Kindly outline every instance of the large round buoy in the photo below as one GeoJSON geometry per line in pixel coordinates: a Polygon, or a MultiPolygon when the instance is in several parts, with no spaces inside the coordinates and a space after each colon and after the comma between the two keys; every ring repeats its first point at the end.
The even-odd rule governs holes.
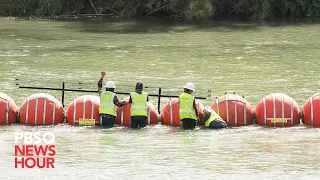
{"type": "Polygon", "coordinates": [[[294,99],[284,94],[279,93],[275,93],[267,96],[262,99],[258,104],[256,108],[256,120],[257,124],[268,126],[275,126],[280,127],[289,126],[293,126],[300,123],[300,110],[298,106],[298,105],[294,99]]]}
{"type": "Polygon", "coordinates": [[[51,95],[43,93],[38,93],[30,96],[22,103],[19,110],[20,124],[37,125],[55,125],[59,123],[63,123],[63,116],[64,112],[63,108],[61,104],[56,98],[51,95]]]}
{"type": "MultiPolygon", "coordinates": [[[[180,108],[178,100],[178,98],[173,98],[169,100],[169,101],[163,108],[161,113],[162,123],[163,124],[176,127],[181,126],[184,124],[182,123],[184,122],[180,121],[180,108]]],[[[200,101],[196,99],[196,101],[195,101],[198,112],[199,122],[200,125],[203,125],[203,111],[204,107],[200,101]]]]}
{"type": "Polygon", "coordinates": [[[226,94],[224,95],[219,97],[212,103],[211,107],[215,112],[219,114],[222,119],[226,121],[228,125],[235,126],[242,126],[249,125],[253,124],[254,116],[254,110],[246,99],[236,94],[226,94]]]}
{"type": "Polygon", "coordinates": [[[320,113],[319,108],[320,110],[320,93],[318,93],[314,95],[307,100],[303,107],[303,122],[305,125],[316,126],[320,126],[320,113]]]}
{"type": "Polygon", "coordinates": [[[100,119],[99,110],[100,98],[97,96],[89,95],[86,95],[78,97],[71,102],[66,111],[66,122],[70,124],[77,125],[79,125],[79,119],[95,119],[96,125],[100,125],[100,119]]]}
{"type": "MultiPolygon", "coordinates": [[[[117,107],[117,116],[115,124],[127,126],[130,126],[131,122],[131,114],[130,112],[131,104],[125,104],[125,105],[121,107],[117,107]]],[[[149,125],[157,124],[158,122],[158,115],[157,110],[156,110],[151,102],[149,102],[148,105],[148,115],[146,124],[149,125]]]]}
{"type": "Polygon", "coordinates": [[[16,121],[18,110],[16,105],[12,98],[5,94],[0,92],[0,125],[3,125],[15,123],[16,121]]]}

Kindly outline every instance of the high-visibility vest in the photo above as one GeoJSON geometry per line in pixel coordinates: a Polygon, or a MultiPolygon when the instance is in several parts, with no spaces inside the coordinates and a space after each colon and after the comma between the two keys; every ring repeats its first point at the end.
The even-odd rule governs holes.
{"type": "Polygon", "coordinates": [[[191,94],[186,93],[182,93],[179,97],[180,109],[180,120],[187,118],[197,120],[197,116],[195,110],[193,106],[193,103],[195,99],[191,94]]]}
{"type": "Polygon", "coordinates": [[[147,100],[148,94],[145,92],[143,92],[140,94],[136,92],[132,92],[131,94],[130,92],[132,102],[130,112],[132,117],[133,116],[148,116],[147,113],[147,100]]]}
{"type": "Polygon", "coordinates": [[[209,127],[211,122],[217,120],[217,119],[221,119],[221,118],[216,112],[212,110],[211,113],[210,118],[209,119],[205,121],[205,127],[209,127]]]}
{"type": "Polygon", "coordinates": [[[99,114],[107,114],[111,115],[116,116],[116,105],[114,103],[114,99],[115,93],[114,93],[110,91],[103,91],[100,95],[100,101],[99,110],[99,114]]]}

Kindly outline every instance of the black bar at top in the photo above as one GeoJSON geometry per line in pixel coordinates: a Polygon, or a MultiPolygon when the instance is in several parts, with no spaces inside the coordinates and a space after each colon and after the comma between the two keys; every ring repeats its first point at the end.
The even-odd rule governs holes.
{"type": "MultiPolygon", "coordinates": [[[[85,92],[98,93],[98,91],[96,90],[91,90],[75,89],[67,89],[57,88],[41,87],[24,86],[20,86],[19,84],[19,88],[28,89],[33,89],[50,90],[58,90],[62,91],[77,92],[85,92]]],[[[129,95],[131,93],[123,92],[114,92],[117,94],[129,95]]],[[[161,95],[161,97],[178,97],[180,96],[168,95],[161,95]]],[[[159,97],[159,94],[148,94],[148,96],[155,97],[159,97]]],[[[194,97],[197,99],[207,99],[204,97],[194,97]]]]}

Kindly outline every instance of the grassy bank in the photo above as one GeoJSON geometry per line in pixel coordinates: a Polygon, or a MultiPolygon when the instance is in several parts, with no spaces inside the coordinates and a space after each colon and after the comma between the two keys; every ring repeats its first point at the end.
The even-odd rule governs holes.
{"type": "Polygon", "coordinates": [[[266,19],[278,17],[320,17],[320,0],[0,0],[0,16],[53,16],[68,15],[91,14],[107,14],[119,17],[155,16],[163,18],[186,19],[205,19],[219,17],[238,17],[258,19],[266,19]]]}

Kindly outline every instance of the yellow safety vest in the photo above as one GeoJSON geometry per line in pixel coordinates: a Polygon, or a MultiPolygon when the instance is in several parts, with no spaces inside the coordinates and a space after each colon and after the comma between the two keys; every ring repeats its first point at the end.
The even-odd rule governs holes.
{"type": "Polygon", "coordinates": [[[220,118],[221,118],[216,112],[212,110],[211,114],[209,119],[205,121],[205,127],[209,127],[209,126],[211,122],[220,118]]]}
{"type": "Polygon", "coordinates": [[[116,105],[115,105],[113,100],[114,100],[115,93],[114,93],[110,91],[105,91],[100,94],[100,101],[99,110],[99,114],[107,114],[111,115],[116,116],[116,105]]]}
{"type": "Polygon", "coordinates": [[[148,94],[146,92],[142,92],[141,94],[134,92],[132,93],[130,93],[132,102],[130,112],[132,117],[133,116],[148,116],[147,113],[147,100],[148,94]]]}
{"type": "Polygon", "coordinates": [[[186,93],[182,93],[179,97],[180,107],[180,120],[187,118],[197,120],[197,116],[195,110],[193,106],[193,103],[195,98],[190,94],[186,93]]]}

